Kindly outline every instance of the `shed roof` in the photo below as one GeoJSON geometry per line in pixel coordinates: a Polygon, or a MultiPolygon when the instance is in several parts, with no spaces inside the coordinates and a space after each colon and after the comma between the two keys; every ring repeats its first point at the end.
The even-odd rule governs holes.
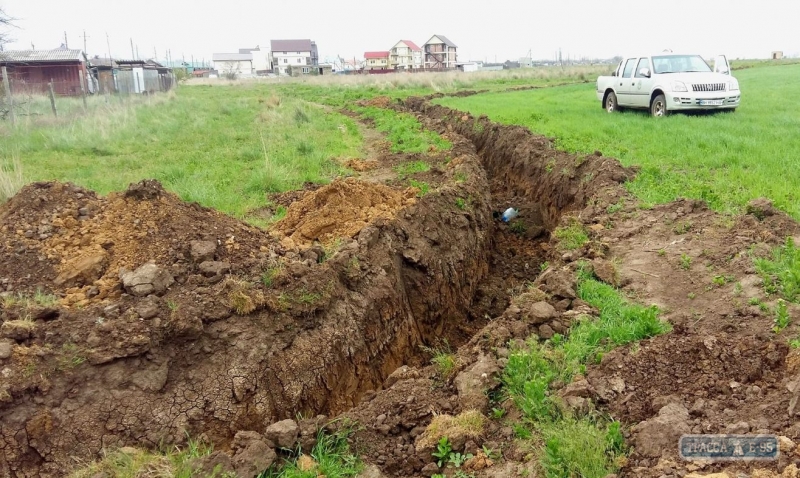
{"type": "Polygon", "coordinates": [[[387,51],[375,51],[371,52],[365,52],[364,54],[364,58],[367,59],[373,59],[388,58],[389,56],[389,52],[387,51]]]}
{"type": "Polygon", "coordinates": [[[214,53],[212,56],[212,61],[252,61],[253,57],[251,53],[214,53]]]}
{"type": "Polygon", "coordinates": [[[44,62],[84,61],[84,57],[81,50],[58,49],[52,50],[32,50],[6,51],[0,52],[0,61],[7,62],[23,62],[27,63],[44,62]]]}
{"type": "Polygon", "coordinates": [[[301,52],[312,51],[312,41],[309,39],[295,39],[291,40],[271,40],[271,51],[275,52],[282,51],[290,52],[289,51],[301,52]]]}
{"type": "Polygon", "coordinates": [[[452,48],[457,48],[457,47],[454,43],[444,36],[440,35],[436,34],[438,35],[434,35],[425,43],[429,45],[434,38],[438,39],[443,43],[452,48]]]}

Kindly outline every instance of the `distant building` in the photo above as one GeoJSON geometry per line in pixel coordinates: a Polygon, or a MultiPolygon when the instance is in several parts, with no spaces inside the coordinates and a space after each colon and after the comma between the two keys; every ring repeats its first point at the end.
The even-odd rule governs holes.
{"type": "Polygon", "coordinates": [[[271,40],[270,64],[270,68],[274,73],[279,75],[318,74],[319,57],[318,48],[315,42],[308,39],[298,39],[294,40],[271,40]]]}
{"type": "Polygon", "coordinates": [[[413,69],[422,68],[424,63],[422,49],[413,42],[408,40],[400,40],[390,51],[389,67],[395,69],[413,69]]]}
{"type": "MultiPolygon", "coordinates": [[[[81,94],[81,70],[87,77],[86,58],[81,50],[57,49],[53,50],[37,50],[3,51],[0,55],[0,67],[7,67],[9,78],[14,84],[14,90],[34,93],[45,93],[48,89],[48,83],[52,82],[55,93],[59,95],[76,96],[81,94]]],[[[88,84],[84,83],[84,85],[88,93],[88,84]]]]}
{"type": "Polygon", "coordinates": [[[212,56],[213,65],[219,76],[223,77],[227,76],[246,77],[251,77],[255,74],[255,70],[253,66],[253,55],[250,53],[214,53],[212,56]]]}
{"type": "Polygon", "coordinates": [[[457,47],[452,41],[441,35],[433,35],[424,45],[424,67],[432,69],[455,69],[457,61],[457,47]]]}
{"type": "Polygon", "coordinates": [[[374,51],[372,52],[365,52],[364,56],[365,62],[365,70],[385,70],[389,69],[389,61],[390,51],[374,51]]]}
{"type": "Polygon", "coordinates": [[[252,67],[256,75],[265,75],[272,72],[270,65],[270,51],[262,50],[259,45],[254,48],[247,48],[239,49],[239,54],[246,54],[248,53],[252,55],[252,67]]]}
{"type": "Polygon", "coordinates": [[[773,51],[771,55],[771,58],[774,60],[778,60],[782,59],[784,55],[783,52],[784,51],[773,51]]]}

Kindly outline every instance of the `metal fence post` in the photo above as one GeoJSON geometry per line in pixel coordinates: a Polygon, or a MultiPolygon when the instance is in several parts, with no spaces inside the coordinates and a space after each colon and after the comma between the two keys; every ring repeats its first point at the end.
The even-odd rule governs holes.
{"type": "Polygon", "coordinates": [[[5,94],[7,98],[7,103],[9,108],[9,112],[12,124],[15,124],[15,117],[13,105],[13,101],[9,78],[8,76],[7,67],[3,66],[2,71],[3,81],[5,94]]]}
{"type": "Polygon", "coordinates": [[[51,106],[53,112],[55,117],[57,118],[58,116],[57,108],[55,100],[55,96],[54,91],[52,79],[51,80],[48,84],[49,94],[51,106]]]}
{"type": "Polygon", "coordinates": [[[85,80],[85,76],[83,70],[79,70],[80,82],[81,93],[83,101],[84,108],[85,110],[88,108],[87,103],[86,93],[85,80]]]}

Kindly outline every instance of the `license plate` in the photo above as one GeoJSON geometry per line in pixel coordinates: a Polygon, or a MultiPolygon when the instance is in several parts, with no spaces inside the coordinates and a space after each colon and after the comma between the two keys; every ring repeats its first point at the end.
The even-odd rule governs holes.
{"type": "Polygon", "coordinates": [[[720,106],[724,104],[724,100],[700,100],[700,105],[716,106],[720,106]]]}

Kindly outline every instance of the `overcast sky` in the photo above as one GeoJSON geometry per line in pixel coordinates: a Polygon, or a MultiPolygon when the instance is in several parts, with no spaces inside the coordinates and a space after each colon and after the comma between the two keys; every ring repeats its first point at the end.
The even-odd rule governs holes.
{"type": "Polygon", "coordinates": [[[0,0],[0,6],[16,19],[17,28],[9,32],[15,41],[5,49],[47,49],[60,47],[66,30],[69,47],[83,49],[83,31],[87,33],[87,54],[107,56],[106,32],[114,57],[131,57],[131,37],[141,58],[163,57],[169,48],[174,58],[207,58],[216,52],[235,52],[244,47],[268,47],[270,39],[309,38],[317,42],[321,57],[362,57],[364,51],[389,50],[399,39],[409,39],[421,45],[433,34],[444,34],[459,47],[459,60],[515,60],[531,51],[534,58],[553,58],[560,46],[564,55],[607,58],[620,54],[659,51],[664,49],[687,50],[710,56],[726,52],[731,58],[767,58],[772,50],[782,50],[787,54],[800,54],[800,0],[767,0],[738,2],[717,0],[635,0],[489,0],[406,0],[389,2],[378,0],[129,0],[0,0]]]}

